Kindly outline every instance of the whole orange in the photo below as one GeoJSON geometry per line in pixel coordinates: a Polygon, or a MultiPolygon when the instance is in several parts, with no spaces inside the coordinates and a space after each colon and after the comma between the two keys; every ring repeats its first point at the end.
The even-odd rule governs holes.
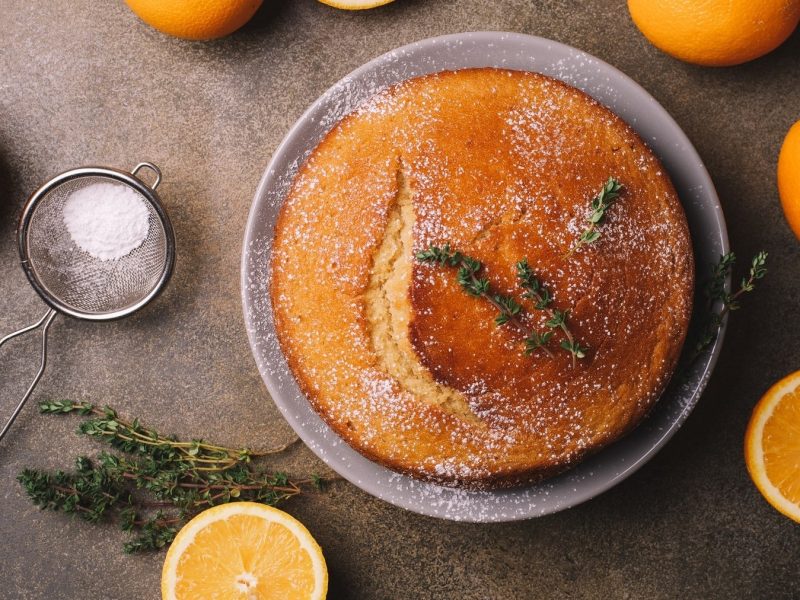
{"type": "Polygon", "coordinates": [[[628,7],[633,21],[650,42],[663,51],[683,61],[708,66],[731,66],[753,60],[775,49],[789,37],[800,21],[800,0],[628,0],[628,7]]]}
{"type": "Polygon", "coordinates": [[[147,24],[167,34],[186,39],[204,40],[222,37],[233,32],[250,20],[262,3],[262,0],[125,0],[130,9],[147,24]]]}
{"type": "Polygon", "coordinates": [[[797,121],[790,129],[784,141],[778,158],[777,177],[779,193],[786,219],[795,235],[800,239],[800,121],[797,121]]]}

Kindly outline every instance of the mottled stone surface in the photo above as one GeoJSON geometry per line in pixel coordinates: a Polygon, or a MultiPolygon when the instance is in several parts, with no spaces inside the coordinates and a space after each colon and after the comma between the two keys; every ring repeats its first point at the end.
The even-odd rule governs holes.
{"type": "MultiPolygon", "coordinates": [[[[535,34],[571,44],[608,61],[637,80],[665,106],[697,146],[719,190],[735,251],[744,257],[763,247],[770,252],[770,276],[734,317],[716,373],[696,411],[667,447],[641,471],[601,497],[566,512],[522,523],[475,525],[443,522],[399,510],[341,482],[328,493],[301,498],[286,506],[316,535],[329,560],[332,598],[800,598],[800,528],[770,508],[750,483],[742,459],[742,436],[752,406],[773,380],[800,367],[800,329],[796,315],[800,293],[800,246],[783,222],[774,175],[777,152],[786,129],[800,117],[800,33],[770,56],[734,69],[704,69],[676,62],[650,46],[632,25],[622,0],[566,1],[399,0],[391,6],[359,14],[342,13],[311,0],[271,2],[241,31],[219,42],[195,43],[168,38],[140,23],[121,2],[0,0],[0,332],[36,319],[44,309],[18,267],[14,239],[15,220],[27,195],[54,173],[91,163],[123,167],[151,159],[165,171],[161,194],[175,226],[180,251],[175,276],[164,296],[132,318],[108,325],[58,318],[52,329],[51,362],[33,399],[64,397],[107,402],[166,431],[238,445],[270,445],[293,437],[264,389],[248,347],[241,313],[238,276],[241,244],[248,208],[264,166],[290,125],[320,93],[347,72],[393,47],[429,36],[469,30],[505,30],[535,34]]],[[[40,417],[31,404],[0,447],[1,597],[30,599],[85,598],[130,599],[157,598],[162,555],[123,556],[124,534],[111,527],[98,527],[33,508],[14,479],[23,467],[69,468],[76,453],[94,453],[98,446],[74,435],[75,419],[40,417]]],[[[0,359],[0,405],[4,419],[35,370],[36,341],[29,339],[3,349],[0,359]]],[[[298,446],[276,463],[295,472],[322,471],[324,466],[306,449],[298,446]]]]}

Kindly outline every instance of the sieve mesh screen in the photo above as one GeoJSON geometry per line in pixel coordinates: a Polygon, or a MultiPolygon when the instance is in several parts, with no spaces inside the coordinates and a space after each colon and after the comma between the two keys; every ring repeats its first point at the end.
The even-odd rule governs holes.
{"type": "Polygon", "coordinates": [[[30,269],[45,293],[74,310],[89,315],[100,315],[126,309],[134,305],[146,296],[157,286],[168,259],[167,238],[162,220],[147,198],[137,191],[149,213],[149,231],[142,244],[123,257],[113,260],[102,260],[93,256],[76,245],[67,230],[63,215],[64,204],[71,194],[87,186],[102,183],[131,187],[111,177],[91,175],[72,178],[56,186],[40,199],[31,215],[24,242],[27,249],[30,269]]]}

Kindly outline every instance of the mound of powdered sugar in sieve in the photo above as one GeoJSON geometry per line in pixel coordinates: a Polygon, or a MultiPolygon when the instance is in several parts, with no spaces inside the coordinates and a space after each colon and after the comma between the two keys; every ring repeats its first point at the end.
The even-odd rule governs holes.
{"type": "Polygon", "coordinates": [[[142,197],[134,190],[126,186],[113,183],[96,183],[82,188],[72,193],[66,200],[63,207],[63,221],[76,245],[94,257],[104,261],[115,260],[125,256],[140,246],[147,237],[149,229],[149,211],[142,197]]]}

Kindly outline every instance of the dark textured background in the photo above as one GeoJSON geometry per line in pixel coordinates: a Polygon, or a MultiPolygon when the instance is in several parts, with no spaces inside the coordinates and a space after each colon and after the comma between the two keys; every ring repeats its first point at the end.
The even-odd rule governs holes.
{"type": "MultiPolygon", "coordinates": [[[[140,160],[156,161],[166,175],[160,191],[177,231],[179,254],[175,276],[165,294],[136,316],[113,324],[94,324],[59,318],[52,327],[51,364],[33,399],[64,397],[107,402],[166,431],[238,445],[271,445],[293,436],[264,390],[247,344],[238,294],[240,247],[248,208],[264,166],[286,131],[312,101],[341,76],[382,52],[423,37],[469,30],[503,30],[531,33],[574,45],[616,66],[639,82],[666,107],[696,145],[719,188],[734,249],[744,258],[763,247],[770,252],[770,275],[733,318],[717,372],[694,414],[664,450],[637,474],[604,495],[570,511],[526,522],[482,526],[443,522],[399,510],[341,482],[328,493],[298,499],[285,507],[306,524],[325,550],[331,574],[331,598],[800,598],[800,527],[771,509],[750,483],[742,459],[742,438],[751,407],[774,380],[798,368],[800,346],[796,315],[800,285],[800,246],[783,222],[773,173],[782,136],[800,115],[800,33],[764,59],[732,69],[702,69],[674,61],[650,46],[632,25],[622,0],[564,1],[402,0],[384,8],[353,15],[307,0],[271,2],[241,31],[222,41],[198,44],[168,38],[140,23],[119,0],[0,0],[0,331],[7,332],[44,312],[19,268],[13,239],[17,215],[27,195],[56,172],[91,163],[130,168],[140,160]]],[[[100,528],[31,507],[14,478],[24,466],[69,468],[76,453],[96,451],[97,446],[74,435],[75,419],[38,416],[32,402],[0,447],[0,596],[8,598],[158,598],[162,554],[124,556],[120,549],[125,536],[113,527],[100,528]]],[[[0,359],[0,405],[4,419],[34,372],[35,342],[31,339],[3,349],[0,359]]],[[[298,446],[277,463],[298,473],[324,469],[308,450],[298,446]]]]}

